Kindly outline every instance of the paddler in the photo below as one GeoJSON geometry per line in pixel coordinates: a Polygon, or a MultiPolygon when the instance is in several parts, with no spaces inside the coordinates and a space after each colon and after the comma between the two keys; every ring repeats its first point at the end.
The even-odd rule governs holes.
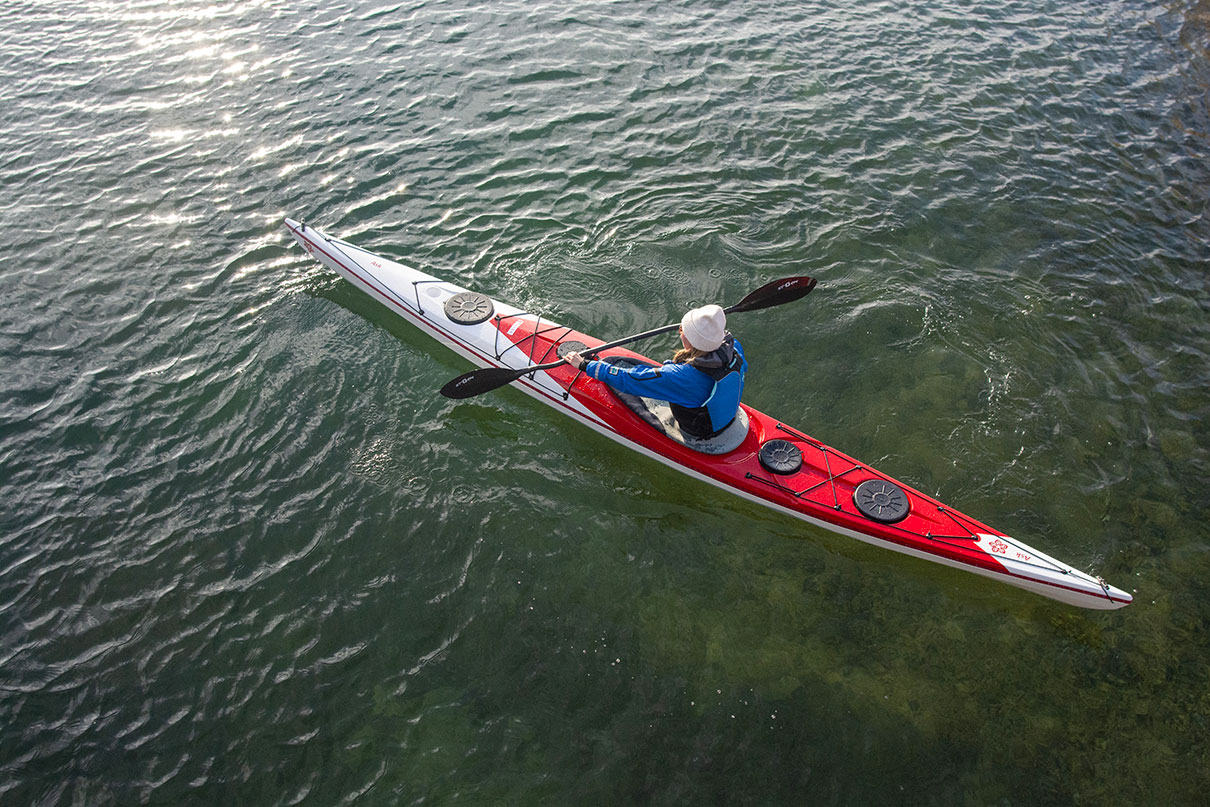
{"type": "Polygon", "coordinates": [[[720,306],[711,304],[690,310],[682,319],[679,331],[682,347],[670,361],[658,366],[621,367],[604,361],[586,359],[577,352],[570,352],[564,357],[569,365],[623,393],[667,401],[682,431],[697,438],[712,438],[725,430],[736,417],[743,388],[747,365],[740,343],[726,329],[726,314],[720,306]]]}

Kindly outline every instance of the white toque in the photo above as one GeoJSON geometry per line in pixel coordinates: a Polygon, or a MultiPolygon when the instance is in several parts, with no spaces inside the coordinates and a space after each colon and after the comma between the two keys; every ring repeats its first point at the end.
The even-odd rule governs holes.
{"type": "Polygon", "coordinates": [[[722,346],[726,333],[726,318],[723,310],[719,305],[712,304],[689,310],[682,319],[681,327],[686,338],[692,346],[705,352],[711,352],[722,346]]]}

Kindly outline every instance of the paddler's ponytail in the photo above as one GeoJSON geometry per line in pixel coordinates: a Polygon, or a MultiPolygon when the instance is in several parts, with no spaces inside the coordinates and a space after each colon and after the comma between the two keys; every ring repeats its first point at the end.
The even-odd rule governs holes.
{"type": "Polygon", "coordinates": [[[686,348],[683,347],[674,354],[673,359],[673,363],[690,363],[697,359],[710,355],[709,352],[700,350],[692,347],[686,348]]]}

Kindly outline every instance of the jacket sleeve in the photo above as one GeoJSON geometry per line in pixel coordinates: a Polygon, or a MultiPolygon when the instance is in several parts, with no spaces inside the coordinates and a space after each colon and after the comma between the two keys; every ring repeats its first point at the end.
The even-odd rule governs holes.
{"type": "Polygon", "coordinates": [[[708,377],[688,365],[666,364],[659,366],[621,367],[594,359],[586,365],[584,373],[607,384],[619,392],[662,400],[686,407],[701,406],[713,384],[708,377]]]}

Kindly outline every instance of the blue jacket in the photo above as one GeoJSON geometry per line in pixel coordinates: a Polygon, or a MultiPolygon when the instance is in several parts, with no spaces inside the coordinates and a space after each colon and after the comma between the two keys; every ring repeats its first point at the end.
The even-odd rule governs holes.
{"type": "Polygon", "coordinates": [[[742,393],[747,366],[740,343],[729,335],[722,347],[707,356],[685,364],[667,362],[660,366],[621,367],[598,360],[590,361],[585,367],[586,374],[609,385],[620,392],[669,402],[683,430],[700,437],[712,436],[723,430],[735,418],[742,393]]]}

